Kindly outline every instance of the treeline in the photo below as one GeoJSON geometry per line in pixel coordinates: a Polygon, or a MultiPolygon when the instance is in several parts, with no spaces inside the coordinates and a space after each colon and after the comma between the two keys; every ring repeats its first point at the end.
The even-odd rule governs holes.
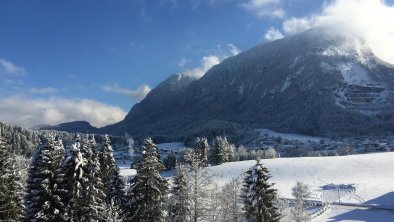
{"type": "MultiPolygon", "coordinates": [[[[55,137],[60,138],[65,146],[69,146],[73,143],[77,133],[69,133],[64,131],[46,130],[41,130],[37,131],[29,130],[19,126],[13,125],[8,124],[0,121],[0,135],[7,144],[8,151],[13,153],[16,155],[22,155],[26,157],[31,157],[34,151],[41,143],[45,143],[48,137],[54,136],[55,137]]],[[[121,146],[127,146],[129,142],[129,136],[109,136],[112,143],[121,146]]],[[[93,135],[98,143],[101,143],[102,135],[93,135]]]]}
{"type": "Polygon", "coordinates": [[[31,155],[34,149],[38,146],[40,139],[40,133],[36,132],[25,129],[22,127],[10,125],[0,121],[0,136],[4,142],[7,141],[7,145],[8,151],[18,155],[23,155],[27,156],[31,155]]]}
{"type": "Polygon", "coordinates": [[[115,161],[112,155],[112,151],[108,135],[102,139],[102,145],[98,147],[93,137],[83,138],[77,136],[73,145],[69,148],[65,149],[61,140],[54,137],[50,137],[36,149],[29,167],[26,182],[26,188],[22,188],[23,179],[19,175],[13,164],[16,155],[8,152],[3,138],[1,138],[0,155],[1,176],[0,185],[0,217],[2,221],[109,221],[111,217],[115,218],[121,205],[123,196],[116,193],[122,193],[124,188],[122,179],[119,175],[119,171],[116,167],[115,161]]]}
{"type": "Polygon", "coordinates": [[[34,153],[29,169],[25,189],[19,175],[13,164],[14,155],[7,151],[3,138],[1,138],[0,161],[1,178],[0,183],[0,218],[5,221],[242,221],[246,218],[250,221],[279,221],[281,211],[276,207],[277,193],[269,181],[269,171],[259,162],[247,172],[244,180],[235,178],[221,188],[213,180],[216,175],[207,168],[208,161],[215,161],[220,164],[226,156],[219,153],[211,157],[206,155],[206,139],[198,139],[192,152],[185,155],[185,164],[177,164],[173,186],[158,173],[165,168],[159,159],[159,155],[156,145],[149,139],[145,140],[142,147],[143,153],[141,158],[136,165],[137,174],[125,185],[116,166],[108,136],[103,136],[102,145],[98,146],[93,136],[83,137],[77,136],[71,147],[65,148],[60,138],[49,137],[44,144],[40,145],[34,153]]]}
{"type": "Polygon", "coordinates": [[[275,158],[279,156],[277,152],[273,147],[256,149],[248,149],[241,145],[237,147],[233,144],[229,143],[226,137],[217,136],[212,142],[212,145],[209,145],[207,138],[203,137],[197,137],[194,142],[192,148],[185,149],[179,152],[178,159],[174,152],[170,152],[167,157],[163,159],[166,169],[174,169],[177,162],[184,163],[186,158],[192,153],[197,151],[199,155],[203,157],[202,161],[206,164],[213,165],[218,165],[227,162],[241,161],[245,160],[268,159],[275,158]]]}

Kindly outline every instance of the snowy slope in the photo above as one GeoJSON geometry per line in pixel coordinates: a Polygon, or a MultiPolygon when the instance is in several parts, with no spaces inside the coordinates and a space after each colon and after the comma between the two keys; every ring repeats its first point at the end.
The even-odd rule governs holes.
{"type": "Polygon", "coordinates": [[[291,140],[295,140],[303,142],[313,141],[314,142],[318,142],[323,139],[328,139],[323,137],[307,136],[309,135],[296,134],[286,133],[276,132],[269,129],[256,129],[256,131],[260,133],[260,135],[264,136],[266,134],[271,137],[281,137],[284,139],[291,140]]]}
{"type": "MultiPolygon", "coordinates": [[[[328,202],[338,201],[338,190],[323,189],[323,186],[333,184],[343,184],[353,188],[348,190],[344,190],[340,192],[341,202],[371,204],[389,207],[394,207],[394,152],[389,153],[381,153],[357,155],[328,157],[313,157],[291,158],[266,159],[262,160],[271,172],[272,178],[272,182],[276,183],[275,186],[279,191],[281,197],[291,198],[291,187],[295,185],[296,181],[300,181],[309,184],[313,193],[312,198],[328,202]]],[[[216,178],[217,182],[222,185],[229,181],[233,177],[238,177],[257,162],[252,160],[250,161],[243,161],[226,163],[218,166],[211,167],[213,171],[222,173],[221,177],[216,178]]],[[[131,176],[135,174],[135,170],[131,170],[126,167],[121,167],[121,175],[126,176],[131,176]]],[[[174,174],[167,171],[166,176],[170,177],[174,174]]]]}
{"type": "MultiPolygon", "coordinates": [[[[342,203],[351,203],[378,206],[379,207],[394,208],[394,152],[388,153],[379,153],[347,156],[323,157],[283,158],[262,160],[271,172],[272,180],[279,192],[280,197],[285,198],[291,198],[291,189],[297,181],[309,184],[312,192],[312,199],[320,200],[326,202],[338,202],[338,194],[342,203]],[[350,188],[338,191],[336,188],[330,190],[331,184],[342,184],[350,188]],[[322,188],[326,185],[326,189],[322,188]]],[[[362,208],[363,207],[339,206],[334,205],[328,211],[314,220],[315,221],[393,221],[394,215],[394,211],[362,208]]],[[[249,168],[254,165],[257,161],[238,161],[211,167],[213,171],[221,173],[221,177],[216,178],[216,182],[220,185],[227,183],[233,177],[238,177],[249,168]]],[[[121,175],[126,176],[131,176],[135,175],[135,170],[121,168],[121,175]]],[[[168,178],[173,177],[174,171],[165,171],[162,175],[168,178]]]]}
{"type": "MultiPolygon", "coordinates": [[[[291,187],[298,181],[306,183],[310,185],[313,192],[314,199],[330,202],[338,200],[338,194],[337,190],[323,190],[322,186],[332,184],[345,184],[355,188],[355,190],[340,192],[341,202],[374,204],[394,207],[394,170],[392,170],[394,163],[394,153],[378,153],[376,154],[370,154],[346,156],[328,157],[285,158],[263,160],[273,176],[272,181],[276,183],[276,187],[282,197],[291,197],[291,187]]],[[[219,166],[211,167],[215,171],[221,172],[223,176],[217,179],[218,183],[223,184],[230,180],[230,178],[239,176],[249,168],[255,164],[255,161],[242,161],[238,162],[226,163],[219,166]]]]}

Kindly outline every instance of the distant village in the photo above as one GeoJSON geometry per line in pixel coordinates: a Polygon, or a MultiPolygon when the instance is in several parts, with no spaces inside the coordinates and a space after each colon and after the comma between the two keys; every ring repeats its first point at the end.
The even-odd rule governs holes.
{"type": "MultiPolygon", "coordinates": [[[[286,138],[286,136],[275,136],[268,134],[261,134],[260,137],[251,143],[244,146],[234,146],[235,155],[240,152],[240,147],[247,150],[248,153],[255,153],[248,155],[250,157],[240,160],[253,159],[254,157],[267,158],[273,158],[272,156],[268,157],[263,155],[259,155],[259,153],[263,153],[269,149],[273,149],[277,152],[274,158],[287,157],[308,157],[331,156],[339,156],[370,153],[379,152],[389,152],[394,149],[394,136],[361,138],[341,138],[333,139],[313,137],[309,140],[304,138],[299,139],[295,138],[286,138]]],[[[190,148],[179,142],[180,143],[171,143],[157,144],[159,150],[163,158],[167,156],[168,154],[173,153],[179,157],[186,150],[190,148]]],[[[132,159],[128,146],[118,146],[114,143],[114,156],[118,163],[129,164],[132,159]]]]}

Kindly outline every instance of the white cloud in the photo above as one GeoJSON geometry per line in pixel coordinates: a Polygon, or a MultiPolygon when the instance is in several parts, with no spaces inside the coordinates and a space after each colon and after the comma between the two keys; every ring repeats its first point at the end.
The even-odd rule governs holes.
{"type": "Polygon", "coordinates": [[[212,55],[208,55],[210,56],[205,56],[200,60],[201,65],[198,67],[186,70],[182,73],[184,74],[191,77],[200,78],[211,68],[216,65],[220,63],[220,59],[218,56],[212,55]]]}
{"type": "Polygon", "coordinates": [[[93,126],[100,127],[121,121],[127,113],[119,107],[109,105],[92,100],[85,99],[77,100],[60,98],[40,99],[32,99],[16,96],[11,96],[13,97],[0,98],[0,120],[3,121],[27,127],[32,127],[41,124],[48,124],[52,125],[67,122],[81,120],[85,120],[91,123],[93,126]]]}
{"type": "Polygon", "coordinates": [[[231,56],[234,56],[240,53],[242,51],[234,45],[230,43],[227,45],[227,49],[231,56]]]}
{"type": "Polygon", "coordinates": [[[147,94],[151,91],[151,88],[147,85],[142,85],[138,87],[138,88],[134,90],[126,89],[120,87],[116,85],[105,85],[107,86],[103,86],[102,89],[107,92],[110,92],[119,94],[124,95],[130,98],[135,102],[139,102],[143,99],[144,99],[147,94]]]}
{"type": "Polygon", "coordinates": [[[282,33],[278,30],[273,27],[270,27],[266,33],[264,37],[267,41],[272,41],[283,38],[284,37],[282,33]]]}
{"type": "Polygon", "coordinates": [[[31,88],[30,88],[29,92],[33,94],[52,94],[58,92],[58,89],[53,87],[39,88],[33,87],[31,88]]]}
{"type": "Polygon", "coordinates": [[[280,0],[249,0],[245,3],[241,4],[241,6],[247,10],[252,12],[256,14],[257,16],[262,17],[267,17],[284,18],[285,16],[285,11],[282,9],[280,0]]]}
{"type": "Polygon", "coordinates": [[[338,35],[346,35],[353,38],[356,37],[362,40],[370,47],[377,56],[386,61],[394,64],[394,26],[391,21],[394,21],[394,5],[390,5],[382,0],[336,0],[328,4],[324,5],[323,10],[319,14],[308,17],[298,18],[293,18],[283,23],[283,30],[288,34],[292,34],[300,32],[312,27],[325,27],[331,34],[338,35]]]}
{"type": "Polygon", "coordinates": [[[200,66],[194,68],[183,70],[182,74],[189,76],[194,77],[198,79],[202,77],[209,69],[218,64],[223,60],[229,57],[234,56],[240,53],[242,51],[234,45],[230,43],[223,49],[222,45],[217,47],[218,48],[217,53],[202,57],[200,61],[200,66]]]}
{"type": "Polygon", "coordinates": [[[14,75],[22,75],[26,73],[24,69],[24,68],[19,67],[11,62],[7,60],[0,58],[0,66],[7,74],[14,75]]]}
{"type": "Polygon", "coordinates": [[[284,22],[283,21],[282,27],[284,32],[291,35],[294,34],[304,31],[311,28],[313,24],[313,18],[293,18],[289,19],[284,22]]]}

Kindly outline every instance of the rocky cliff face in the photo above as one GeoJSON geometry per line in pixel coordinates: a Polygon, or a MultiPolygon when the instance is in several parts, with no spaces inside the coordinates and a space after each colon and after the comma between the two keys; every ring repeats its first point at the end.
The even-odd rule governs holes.
{"type": "Polygon", "coordinates": [[[145,136],[184,137],[190,135],[227,134],[237,139],[250,137],[253,128],[269,128],[280,131],[326,136],[349,135],[361,135],[381,133],[394,133],[394,102],[393,98],[394,78],[394,67],[380,60],[366,47],[361,44],[349,43],[348,39],[324,35],[320,29],[313,29],[303,33],[272,42],[265,43],[226,60],[210,69],[201,79],[195,79],[181,74],[170,77],[150,92],[144,100],[134,106],[123,121],[101,129],[104,131],[119,134],[126,132],[135,136],[145,136]]]}

